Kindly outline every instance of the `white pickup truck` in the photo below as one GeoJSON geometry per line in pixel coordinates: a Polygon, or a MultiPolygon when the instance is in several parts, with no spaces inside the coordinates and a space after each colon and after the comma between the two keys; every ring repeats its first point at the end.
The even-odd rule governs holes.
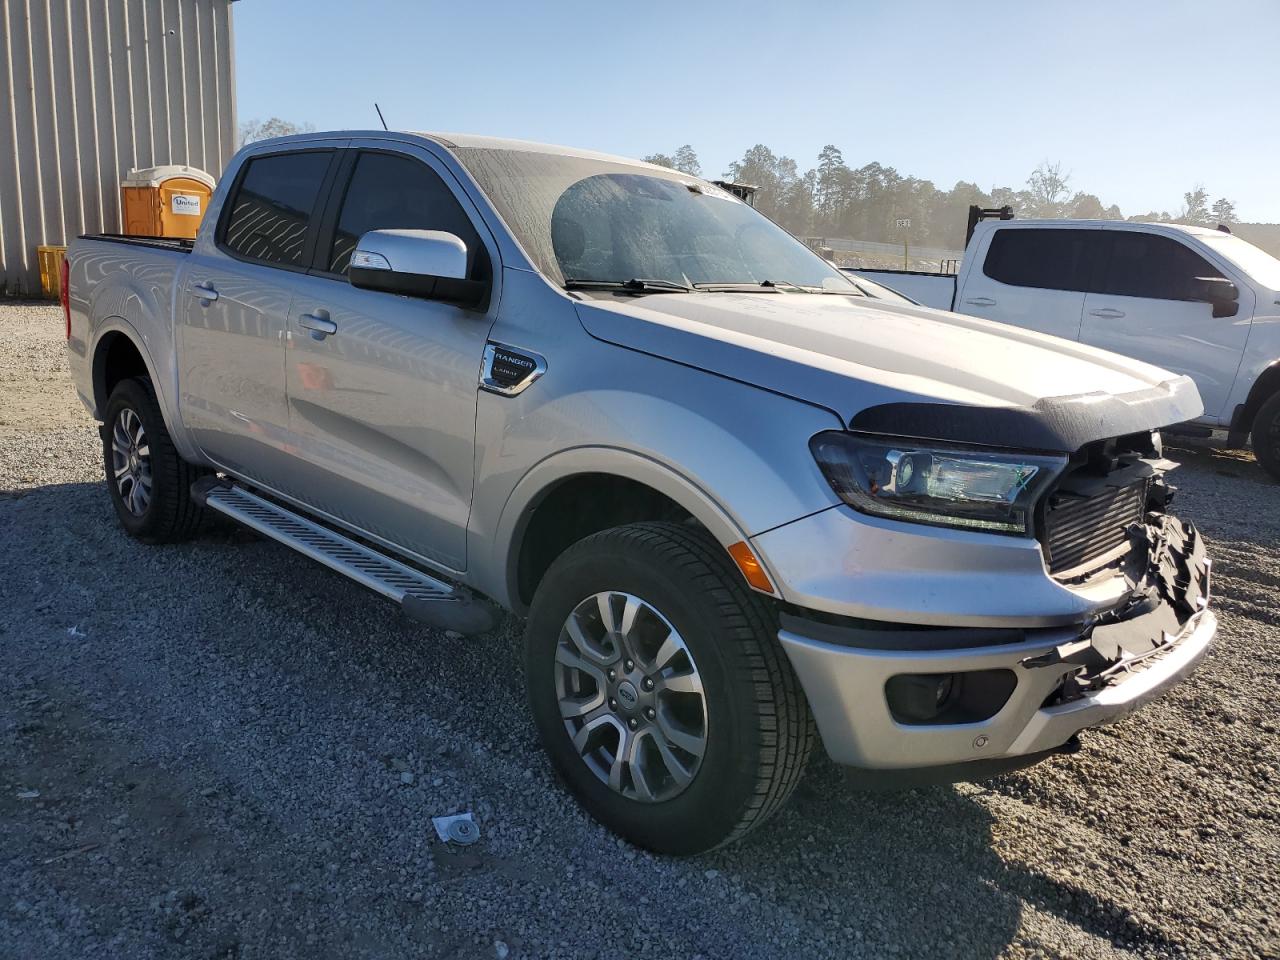
{"type": "Polygon", "coordinates": [[[1227,431],[1232,445],[1242,445],[1250,436],[1257,459],[1268,472],[1280,479],[1280,261],[1249,243],[1222,230],[1172,224],[1077,220],[991,220],[976,224],[957,276],[899,271],[856,271],[925,305],[999,321],[1096,346],[1192,377],[1204,403],[1204,415],[1187,428],[1194,432],[1227,431]]]}

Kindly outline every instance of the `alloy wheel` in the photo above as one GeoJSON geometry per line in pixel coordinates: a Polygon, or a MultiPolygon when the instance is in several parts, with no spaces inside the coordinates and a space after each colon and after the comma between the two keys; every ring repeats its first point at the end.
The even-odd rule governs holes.
{"type": "Polygon", "coordinates": [[[696,776],[707,746],[707,710],[702,681],[690,650],[670,621],[648,602],[626,592],[608,591],[589,596],[574,608],[562,627],[556,653],[556,685],[561,717],[578,754],[599,779],[628,799],[652,803],[667,801],[684,791],[696,776]]]}
{"type": "Polygon", "coordinates": [[[114,481],[122,501],[131,514],[139,517],[145,514],[152,498],[152,476],[150,450],[142,422],[136,411],[124,406],[118,413],[113,424],[111,437],[112,463],[114,481]]]}

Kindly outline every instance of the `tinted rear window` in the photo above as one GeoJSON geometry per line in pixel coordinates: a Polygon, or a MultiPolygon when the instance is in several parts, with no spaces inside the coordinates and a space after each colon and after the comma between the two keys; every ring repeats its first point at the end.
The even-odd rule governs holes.
{"type": "Polygon", "coordinates": [[[994,234],[983,266],[984,275],[1008,285],[1083,292],[1088,290],[1096,252],[1105,240],[1104,231],[1065,229],[1000,229],[994,234]]]}
{"type": "Polygon", "coordinates": [[[260,157],[249,161],[231,204],[231,212],[226,223],[223,242],[235,255],[285,266],[304,267],[305,245],[308,231],[333,151],[309,151],[260,157]]]}

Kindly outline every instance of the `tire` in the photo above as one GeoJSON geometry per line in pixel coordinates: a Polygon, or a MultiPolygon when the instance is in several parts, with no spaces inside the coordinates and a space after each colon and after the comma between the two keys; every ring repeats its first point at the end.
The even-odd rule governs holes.
{"type": "Polygon", "coordinates": [[[551,566],[535,594],[526,632],[526,676],[530,703],[542,743],[556,771],[589,814],[628,841],[661,854],[697,854],[737,840],[779,810],[799,781],[817,735],[802,688],[777,640],[777,613],[769,602],[750,590],[719,544],[703,531],[674,523],[631,524],[592,535],[569,548],[551,566]],[[617,631],[607,632],[606,606],[617,631]],[[611,763],[620,754],[634,763],[611,763]]]}
{"type": "Polygon", "coordinates": [[[1251,429],[1251,442],[1257,461],[1272,477],[1280,480],[1280,391],[1268,399],[1260,408],[1254,418],[1251,429]]]}
{"type": "Polygon", "coordinates": [[[182,542],[194,536],[205,522],[205,511],[191,499],[190,486],[207,471],[188,463],[179,456],[171,440],[150,382],[140,377],[118,382],[107,402],[102,430],[104,471],[108,490],[119,520],[128,534],[139,541],[150,544],[182,542]]]}

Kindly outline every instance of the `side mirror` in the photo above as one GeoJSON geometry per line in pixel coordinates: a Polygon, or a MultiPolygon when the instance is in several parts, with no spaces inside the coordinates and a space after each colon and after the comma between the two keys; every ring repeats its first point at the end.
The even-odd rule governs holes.
{"type": "Polygon", "coordinates": [[[1238,313],[1239,290],[1235,284],[1223,278],[1211,277],[1196,277],[1191,280],[1191,297],[1194,301],[1211,303],[1212,307],[1212,316],[1216,318],[1234,316],[1238,313]]]}
{"type": "Polygon", "coordinates": [[[465,242],[455,235],[441,230],[372,230],[361,237],[351,257],[348,280],[354,287],[452,303],[474,310],[484,304],[488,296],[488,284],[467,278],[468,253],[465,242]]]}

